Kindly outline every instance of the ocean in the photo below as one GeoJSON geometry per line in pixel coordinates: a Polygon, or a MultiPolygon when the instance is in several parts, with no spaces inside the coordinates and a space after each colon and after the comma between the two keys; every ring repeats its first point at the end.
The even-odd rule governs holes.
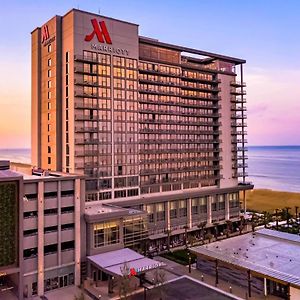
{"type": "MultiPolygon", "coordinates": [[[[283,191],[300,192],[300,146],[249,146],[248,149],[248,166],[249,181],[253,182],[256,188],[262,188],[283,191]]],[[[0,149],[0,159],[6,159],[18,162],[30,163],[30,149],[0,149]]]]}

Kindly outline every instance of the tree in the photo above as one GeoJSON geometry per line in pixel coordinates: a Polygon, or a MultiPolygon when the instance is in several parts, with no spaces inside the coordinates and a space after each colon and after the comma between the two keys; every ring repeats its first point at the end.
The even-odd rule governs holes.
{"type": "Polygon", "coordinates": [[[120,299],[124,299],[126,300],[128,299],[128,295],[130,292],[130,288],[131,278],[130,269],[126,261],[123,266],[124,267],[120,267],[120,268],[122,275],[120,278],[119,293],[120,299]]]}
{"type": "Polygon", "coordinates": [[[200,230],[201,233],[200,234],[203,239],[204,239],[205,235],[205,231],[204,228],[206,227],[207,223],[206,221],[204,221],[200,222],[197,226],[200,230]]]}
{"type": "Polygon", "coordinates": [[[232,222],[231,220],[227,220],[226,223],[226,229],[224,230],[224,234],[225,233],[227,238],[229,238],[229,237],[232,232],[232,222]]]}
{"type": "Polygon", "coordinates": [[[217,241],[218,237],[218,233],[219,234],[218,230],[219,222],[215,222],[214,224],[213,222],[214,228],[214,232],[216,234],[214,234],[217,241]]]}
{"type": "Polygon", "coordinates": [[[242,234],[242,232],[245,226],[245,220],[244,216],[241,216],[240,218],[239,233],[240,234],[242,234]]]}
{"type": "Polygon", "coordinates": [[[154,282],[154,290],[153,288],[155,299],[157,299],[162,300],[164,296],[165,291],[164,290],[164,284],[166,281],[166,275],[163,269],[157,268],[154,273],[154,279],[153,284],[154,282]]]}
{"type": "Polygon", "coordinates": [[[75,295],[74,298],[74,300],[85,300],[85,297],[82,291],[81,294],[78,296],[75,295]]]}
{"type": "Polygon", "coordinates": [[[209,240],[209,244],[210,243],[213,237],[214,236],[210,233],[212,232],[209,232],[207,233],[205,238],[209,240]]]}

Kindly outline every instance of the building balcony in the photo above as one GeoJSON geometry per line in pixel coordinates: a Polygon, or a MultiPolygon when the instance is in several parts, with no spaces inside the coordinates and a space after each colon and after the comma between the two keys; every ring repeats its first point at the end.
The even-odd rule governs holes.
{"type": "Polygon", "coordinates": [[[153,70],[152,68],[152,70],[140,68],[138,69],[139,73],[148,74],[157,75],[161,75],[165,76],[172,77],[180,78],[181,76],[181,74],[179,74],[168,72],[163,72],[159,70],[153,70]]]}
{"type": "Polygon", "coordinates": [[[234,143],[245,143],[249,142],[245,139],[240,139],[235,138],[231,139],[231,142],[234,143]]]}
{"type": "Polygon", "coordinates": [[[205,149],[207,148],[199,149],[140,149],[139,152],[141,154],[159,154],[178,153],[216,153],[220,152],[222,148],[218,147],[216,147],[212,149],[205,149]]]}
{"type": "Polygon", "coordinates": [[[248,176],[248,173],[244,172],[234,172],[232,175],[233,178],[246,177],[248,176]]]}
{"type": "Polygon", "coordinates": [[[101,141],[98,139],[75,139],[75,144],[84,144],[82,145],[89,144],[99,144],[101,141]]]}
{"type": "Polygon", "coordinates": [[[75,132],[81,133],[86,132],[99,132],[99,129],[96,127],[87,127],[79,126],[75,126],[75,132]]]}
{"type": "Polygon", "coordinates": [[[232,152],[247,151],[249,150],[245,147],[240,146],[238,147],[232,147],[232,152]]]}
{"type": "MultiPolygon", "coordinates": [[[[166,184],[171,184],[188,182],[193,181],[198,181],[198,182],[210,180],[218,180],[222,178],[222,176],[218,175],[205,175],[201,176],[183,176],[183,178],[174,179],[150,181],[145,181],[141,183],[141,186],[149,186],[161,184],[163,185],[166,184]]],[[[180,172],[178,169],[177,172],[180,172]]]]}
{"type": "Polygon", "coordinates": [[[217,93],[221,91],[221,88],[215,87],[207,88],[209,87],[205,88],[207,87],[194,86],[186,84],[187,85],[183,85],[179,86],[184,90],[187,90],[200,91],[204,92],[217,93]]]}
{"type": "Polygon", "coordinates": [[[140,139],[139,142],[139,144],[218,144],[222,142],[220,139],[140,139]]]}
{"type": "Polygon", "coordinates": [[[177,125],[175,124],[182,125],[193,125],[214,126],[220,126],[221,124],[221,122],[208,122],[210,121],[204,122],[195,122],[191,121],[175,120],[161,120],[149,118],[140,118],[139,121],[139,123],[144,123],[149,124],[147,123],[154,124],[172,124],[177,125]]]}
{"type": "Polygon", "coordinates": [[[141,169],[140,171],[140,175],[160,174],[171,173],[183,172],[198,171],[212,171],[220,170],[221,168],[221,166],[186,166],[188,167],[170,168],[166,168],[156,169],[158,168],[152,169],[141,169]]]}
{"type": "Polygon", "coordinates": [[[99,93],[89,93],[82,91],[75,91],[74,96],[76,97],[91,98],[96,98],[101,97],[97,94],[99,93]]]}
{"type": "Polygon", "coordinates": [[[244,163],[246,164],[240,163],[236,164],[232,164],[232,167],[233,169],[246,168],[248,167],[248,164],[244,163]]]}
{"type": "Polygon", "coordinates": [[[191,162],[212,161],[217,162],[222,160],[221,157],[217,157],[211,156],[210,157],[192,158],[184,158],[180,159],[176,158],[172,159],[150,159],[140,160],[140,164],[148,164],[155,163],[159,164],[168,163],[172,163],[176,162],[177,163],[191,162]]]}
{"type": "Polygon", "coordinates": [[[78,109],[99,109],[99,107],[98,103],[93,103],[95,104],[90,103],[76,102],[75,101],[74,107],[78,109]]]}
{"type": "Polygon", "coordinates": [[[232,122],[231,125],[233,127],[247,127],[247,123],[243,122],[232,122]]]}
{"type": "Polygon", "coordinates": [[[212,84],[210,83],[217,84],[221,83],[221,80],[219,79],[209,79],[198,77],[196,78],[185,75],[182,75],[181,78],[183,81],[194,82],[205,83],[212,84]]]}
{"type": "Polygon", "coordinates": [[[243,98],[238,98],[234,96],[233,95],[230,99],[231,102],[234,103],[246,103],[246,99],[245,98],[241,99],[243,98]]]}
{"type": "Polygon", "coordinates": [[[97,69],[95,68],[85,68],[82,66],[75,66],[74,68],[74,72],[77,73],[86,74],[97,75],[98,73],[97,69]]]}
{"type": "Polygon", "coordinates": [[[83,115],[76,114],[75,116],[75,120],[80,121],[98,121],[98,117],[97,116],[83,115]]]}
{"type": "Polygon", "coordinates": [[[217,118],[221,117],[221,114],[219,113],[210,113],[192,112],[185,112],[173,110],[152,109],[140,109],[139,112],[144,113],[151,113],[169,115],[187,116],[204,117],[217,118]]]}
{"type": "Polygon", "coordinates": [[[246,119],[247,118],[246,115],[238,113],[234,113],[232,114],[231,115],[231,119],[246,119]]]}
{"type": "Polygon", "coordinates": [[[231,135],[247,135],[247,131],[242,131],[232,130],[231,133],[231,135]]]}
{"type": "Polygon", "coordinates": [[[74,82],[75,85],[84,86],[98,87],[100,86],[98,82],[99,81],[91,81],[85,80],[82,78],[76,78],[75,77],[74,82]]]}
{"type": "Polygon", "coordinates": [[[235,105],[231,105],[231,110],[234,111],[245,111],[248,109],[244,106],[237,106],[234,104],[235,105]]]}
{"type": "Polygon", "coordinates": [[[200,104],[192,102],[188,102],[174,101],[167,101],[159,100],[144,99],[140,98],[138,101],[141,103],[158,104],[175,106],[186,107],[200,108],[209,109],[219,109],[222,107],[219,103],[219,105],[215,104],[200,104]]]}
{"type": "Polygon", "coordinates": [[[230,91],[231,94],[234,95],[246,95],[246,91],[245,91],[241,89],[231,88],[230,91]]]}
{"type": "Polygon", "coordinates": [[[217,135],[221,134],[221,131],[219,130],[209,130],[205,131],[191,130],[171,130],[155,129],[143,128],[139,130],[139,133],[160,134],[194,134],[213,135],[217,135]]]}
{"type": "Polygon", "coordinates": [[[162,95],[166,95],[174,97],[180,97],[181,95],[180,93],[176,93],[172,91],[155,90],[153,89],[145,89],[139,88],[139,93],[143,94],[147,94],[162,95]]]}
{"type": "Polygon", "coordinates": [[[209,97],[204,97],[197,95],[191,95],[185,94],[181,94],[181,98],[191,99],[195,99],[198,100],[196,99],[211,101],[220,101],[221,99],[221,97],[220,96],[216,96],[212,95],[209,97]]]}
{"type": "Polygon", "coordinates": [[[74,60],[80,62],[91,62],[95,64],[107,65],[111,65],[104,59],[100,60],[99,59],[98,57],[94,57],[83,55],[76,55],[78,54],[74,55],[74,60]]]}
{"type": "Polygon", "coordinates": [[[231,81],[230,84],[231,86],[238,87],[246,87],[246,83],[245,82],[235,81],[231,81]]]}

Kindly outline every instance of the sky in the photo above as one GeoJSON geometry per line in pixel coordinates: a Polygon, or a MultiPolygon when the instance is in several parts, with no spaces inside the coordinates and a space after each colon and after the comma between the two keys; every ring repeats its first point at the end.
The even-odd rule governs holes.
{"type": "Polygon", "coordinates": [[[77,8],[123,20],[139,24],[139,34],[158,39],[162,41],[222,54],[246,59],[244,78],[247,84],[248,132],[248,145],[300,145],[300,41],[299,37],[300,19],[300,1],[294,0],[181,0],[148,1],[134,0],[81,1],[33,0],[2,1],[0,16],[0,148],[23,148],[30,147],[30,135],[31,53],[31,31],[55,15],[63,15],[72,8],[77,8]]]}

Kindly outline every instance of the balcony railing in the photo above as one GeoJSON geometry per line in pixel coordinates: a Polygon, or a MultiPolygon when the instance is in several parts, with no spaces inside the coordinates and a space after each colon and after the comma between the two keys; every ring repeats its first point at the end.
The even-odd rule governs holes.
{"type": "Polygon", "coordinates": [[[246,91],[239,89],[231,88],[230,91],[231,94],[240,95],[246,95],[246,91]]]}
{"type": "Polygon", "coordinates": [[[246,87],[246,83],[245,82],[235,81],[231,81],[230,84],[232,86],[242,87],[246,87]]]}

